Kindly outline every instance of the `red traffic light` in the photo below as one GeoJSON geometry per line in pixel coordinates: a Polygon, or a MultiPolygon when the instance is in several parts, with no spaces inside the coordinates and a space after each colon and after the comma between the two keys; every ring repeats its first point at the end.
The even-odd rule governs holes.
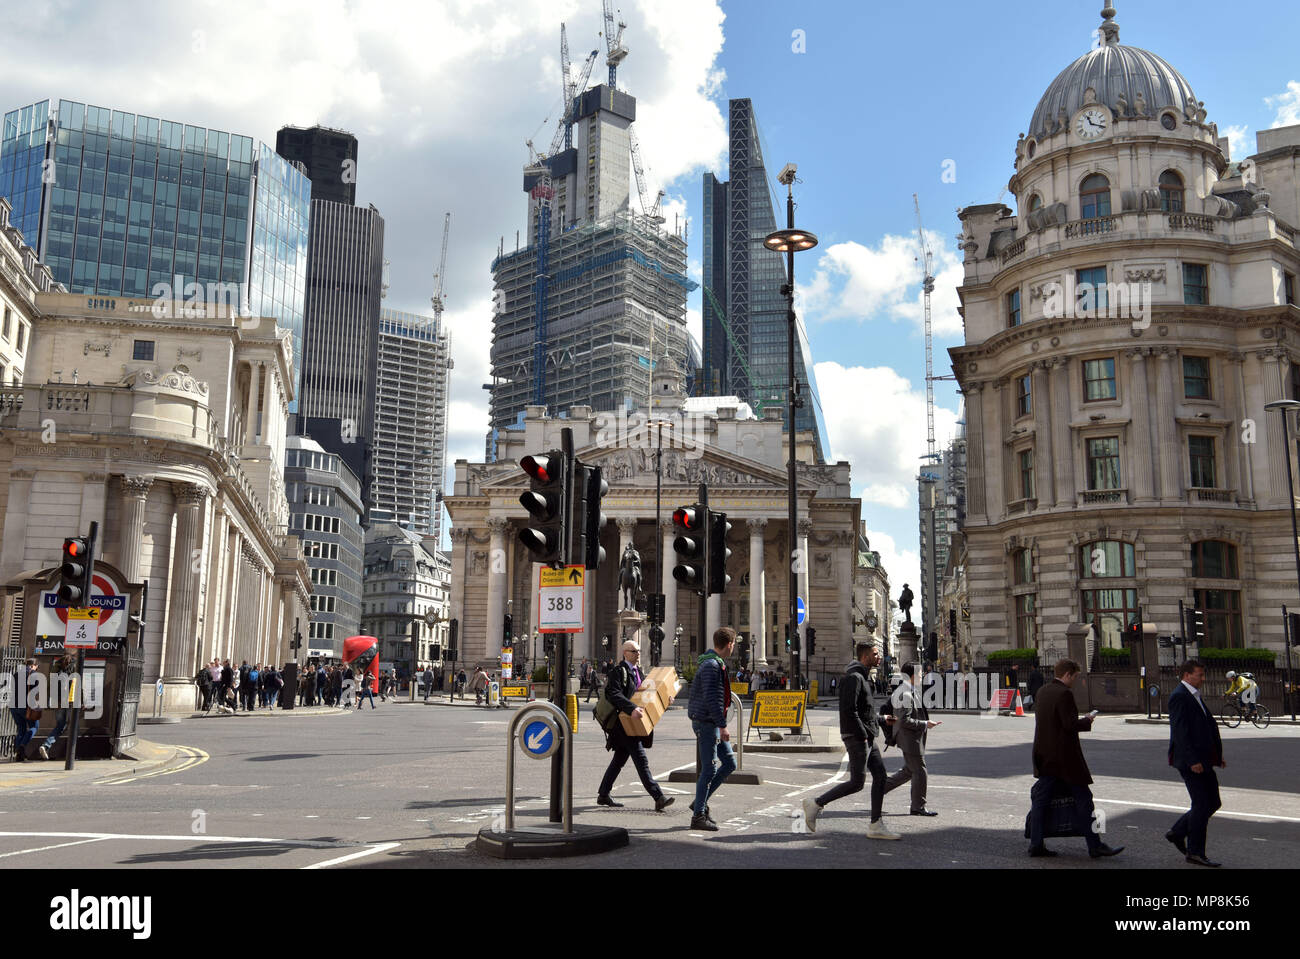
{"type": "Polygon", "coordinates": [[[549,483],[555,481],[559,476],[562,459],[552,454],[527,455],[520,461],[520,465],[529,476],[540,483],[549,483]]]}
{"type": "Polygon", "coordinates": [[[672,515],[672,520],[675,526],[689,530],[702,530],[705,524],[702,510],[697,506],[677,508],[672,515]]]}
{"type": "Polygon", "coordinates": [[[84,560],[88,550],[88,545],[84,539],[76,538],[69,538],[64,541],[63,551],[66,559],[84,560]]]}

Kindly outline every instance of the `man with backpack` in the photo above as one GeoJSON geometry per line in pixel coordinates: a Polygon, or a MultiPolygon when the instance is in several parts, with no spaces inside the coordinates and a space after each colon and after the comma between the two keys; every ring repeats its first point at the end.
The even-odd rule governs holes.
{"type": "MultiPolygon", "coordinates": [[[[886,827],[882,819],[883,798],[886,781],[886,771],[875,741],[880,732],[880,726],[871,692],[870,670],[880,662],[879,654],[873,643],[859,642],[854,649],[858,660],[849,666],[839,686],[839,714],[841,734],[849,757],[850,779],[837,785],[815,799],[805,799],[802,804],[805,824],[809,832],[815,832],[817,818],[823,808],[831,802],[860,791],[864,788],[867,770],[872,776],[870,823],[867,832],[868,839],[896,840],[902,837],[886,827]]],[[[894,716],[888,715],[885,722],[894,723],[894,716]]]]}
{"type": "Polygon", "coordinates": [[[643,786],[655,802],[655,812],[663,812],[675,799],[665,796],[652,775],[645,749],[653,746],[653,731],[647,737],[632,737],[624,729],[618,714],[626,714],[639,719],[644,712],[630,700],[643,678],[638,666],[640,647],[634,639],[623,642],[622,650],[624,658],[611,672],[602,697],[602,704],[596,707],[595,714],[606,734],[606,748],[614,753],[598,789],[597,804],[620,809],[624,804],[614,801],[610,794],[616,778],[631,757],[643,786]]]}

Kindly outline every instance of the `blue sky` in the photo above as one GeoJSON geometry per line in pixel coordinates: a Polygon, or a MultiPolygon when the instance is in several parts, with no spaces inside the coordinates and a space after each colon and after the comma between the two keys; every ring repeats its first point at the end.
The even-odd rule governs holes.
{"type": "MultiPolygon", "coordinates": [[[[946,347],[960,342],[955,290],[961,275],[955,244],[957,207],[998,200],[1012,171],[1013,147],[1041,94],[1058,72],[1092,46],[1102,0],[894,3],[740,0],[620,0],[630,52],[618,80],[639,99],[637,124],[653,191],[667,187],[666,213],[692,217],[690,256],[698,275],[702,172],[725,173],[727,97],[751,97],[764,137],[770,170],[798,162],[799,223],[819,234],[822,246],[799,259],[801,312],[811,337],[832,452],[850,461],[874,545],[883,552],[895,593],[918,576],[914,475],[924,446],[923,361],[912,193],[918,193],[936,257],[936,371],[946,371],[946,347]],[[806,53],[792,52],[795,30],[802,31],[806,53]],[[955,182],[943,182],[944,161],[952,161],[955,182]]],[[[454,358],[449,458],[481,459],[486,428],[492,257],[526,224],[521,179],[528,137],[548,143],[559,99],[559,23],[566,20],[575,60],[600,42],[600,0],[277,0],[57,0],[32,6],[7,26],[5,56],[0,59],[0,110],[58,96],[253,136],[271,143],[280,125],[324,123],[359,136],[358,203],[374,203],[385,217],[391,308],[428,312],[444,212],[454,213],[445,292],[454,358]]],[[[1300,10],[1292,4],[1232,7],[1200,0],[1177,3],[1119,0],[1121,41],[1159,53],[1182,71],[1225,136],[1231,126],[1247,154],[1259,129],[1300,121],[1300,69],[1293,54],[1300,10]]],[[[951,384],[940,383],[937,425],[941,443],[952,431],[958,405],[951,384]]],[[[690,300],[690,319],[698,332],[700,293],[690,300]]]]}

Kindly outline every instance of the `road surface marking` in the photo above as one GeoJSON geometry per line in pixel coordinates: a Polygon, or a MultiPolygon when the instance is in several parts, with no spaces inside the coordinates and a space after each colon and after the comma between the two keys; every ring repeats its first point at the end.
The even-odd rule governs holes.
{"type": "Polygon", "coordinates": [[[141,779],[150,778],[182,772],[206,762],[210,758],[208,754],[199,748],[182,746],[177,749],[182,760],[178,765],[155,770],[137,775],[129,775],[124,778],[111,776],[93,781],[92,785],[118,785],[133,782],[141,779]]]}
{"type": "MultiPolygon", "coordinates": [[[[1098,797],[1094,796],[1094,803],[1106,803],[1144,808],[1186,812],[1187,805],[1176,805],[1139,801],[1130,801],[1098,797]]],[[[1289,817],[1219,809],[1213,815],[1217,817],[1245,818],[1281,822],[1300,823],[1300,817],[1289,817]]],[[[940,789],[948,789],[1017,796],[1025,798],[1023,791],[998,790],[976,787],[931,784],[929,788],[940,789]]]]}
{"type": "Polygon", "coordinates": [[[389,850],[398,846],[399,842],[390,842],[377,845],[372,848],[366,849],[323,862],[301,867],[305,869],[320,869],[389,850]]]}
{"type": "Polygon", "coordinates": [[[31,853],[42,852],[55,849],[102,841],[99,837],[91,839],[83,839],[75,841],[22,850],[0,854],[0,858],[4,858],[31,853]]]}
{"type": "Polygon", "coordinates": [[[830,786],[846,774],[848,763],[848,754],[847,751],[841,759],[837,772],[828,779],[821,783],[791,792],[786,794],[784,798],[789,798],[800,794],[806,792],[830,786]]]}
{"type": "Polygon", "coordinates": [[[341,849],[372,845],[360,841],[281,839],[270,837],[237,837],[229,836],[146,834],[30,831],[26,832],[0,832],[0,837],[26,837],[98,840],[132,840],[174,842],[220,843],[243,843],[325,849],[341,849]]]}

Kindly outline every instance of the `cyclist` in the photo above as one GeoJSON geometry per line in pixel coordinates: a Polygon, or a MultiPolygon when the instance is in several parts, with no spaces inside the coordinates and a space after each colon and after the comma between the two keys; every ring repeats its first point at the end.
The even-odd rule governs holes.
{"type": "Polygon", "coordinates": [[[1230,670],[1225,676],[1231,683],[1225,693],[1225,698],[1235,697],[1237,703],[1247,715],[1253,713],[1257,700],[1257,691],[1258,687],[1252,675],[1248,673],[1240,674],[1230,670]]]}

